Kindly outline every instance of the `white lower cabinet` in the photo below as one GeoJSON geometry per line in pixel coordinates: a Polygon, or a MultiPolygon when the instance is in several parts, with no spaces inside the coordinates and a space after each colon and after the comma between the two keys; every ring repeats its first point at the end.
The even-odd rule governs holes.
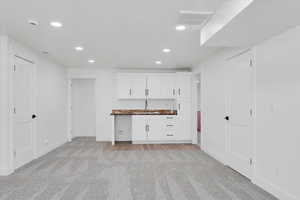
{"type": "Polygon", "coordinates": [[[135,115],[133,116],[132,117],[132,141],[146,141],[148,139],[147,128],[147,124],[146,120],[147,120],[145,116],[143,115],[135,115]]]}
{"type": "Polygon", "coordinates": [[[191,140],[192,136],[191,135],[191,123],[190,108],[191,103],[190,102],[185,100],[180,100],[182,101],[177,101],[178,107],[178,111],[177,109],[178,114],[176,120],[177,130],[176,134],[177,140],[186,141],[187,141],[191,140]]]}
{"type": "Polygon", "coordinates": [[[174,115],[135,115],[133,116],[132,117],[132,139],[133,143],[163,143],[167,141],[175,141],[177,140],[176,135],[176,116],[174,115]]]}

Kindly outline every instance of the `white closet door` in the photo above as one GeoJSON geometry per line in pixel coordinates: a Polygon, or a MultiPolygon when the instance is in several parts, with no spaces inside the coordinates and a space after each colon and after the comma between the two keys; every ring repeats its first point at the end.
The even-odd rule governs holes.
{"type": "Polygon", "coordinates": [[[73,79],[72,82],[72,137],[90,137],[96,135],[96,118],[95,85],[95,80],[91,79],[73,79]]]}
{"type": "Polygon", "coordinates": [[[229,129],[228,138],[228,157],[229,165],[234,169],[238,171],[251,179],[252,169],[253,137],[251,110],[252,95],[253,69],[250,65],[250,55],[247,53],[231,60],[228,63],[228,83],[229,105],[229,111],[228,116],[224,119],[228,120],[229,129]]]}
{"type": "Polygon", "coordinates": [[[23,165],[33,160],[34,155],[33,130],[33,116],[34,112],[33,105],[33,75],[34,65],[31,63],[19,58],[15,57],[14,83],[14,88],[13,92],[14,96],[14,131],[13,129],[14,137],[14,164],[16,169],[23,165]]]}

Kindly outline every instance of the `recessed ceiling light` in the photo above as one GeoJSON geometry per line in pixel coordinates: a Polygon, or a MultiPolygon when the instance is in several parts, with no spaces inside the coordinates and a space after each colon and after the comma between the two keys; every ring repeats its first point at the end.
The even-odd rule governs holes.
{"type": "Polygon", "coordinates": [[[87,61],[90,63],[95,63],[95,60],[91,59],[87,61]]]}
{"type": "Polygon", "coordinates": [[[184,25],[177,25],[176,28],[177,31],[182,31],[186,30],[186,26],[184,25]]]}
{"type": "Polygon", "coordinates": [[[30,25],[37,26],[39,25],[39,22],[34,20],[28,20],[28,22],[30,25]]]}
{"type": "Polygon", "coordinates": [[[155,62],[157,65],[161,65],[163,63],[161,61],[157,61],[155,62]]]}
{"type": "Polygon", "coordinates": [[[168,53],[171,52],[171,49],[166,48],[162,50],[164,53],[168,53]]]}
{"type": "Polygon", "coordinates": [[[63,26],[63,24],[62,23],[57,21],[52,21],[54,22],[50,22],[50,25],[56,28],[59,28],[63,26]]]}
{"type": "Polygon", "coordinates": [[[78,51],[83,51],[85,49],[83,48],[84,47],[79,46],[75,47],[75,50],[78,51]]]}

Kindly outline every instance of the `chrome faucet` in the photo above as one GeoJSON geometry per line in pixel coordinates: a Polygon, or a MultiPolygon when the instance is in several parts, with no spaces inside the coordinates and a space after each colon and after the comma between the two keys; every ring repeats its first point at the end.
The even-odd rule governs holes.
{"type": "Polygon", "coordinates": [[[145,110],[148,110],[148,99],[146,97],[145,104],[145,110]]]}

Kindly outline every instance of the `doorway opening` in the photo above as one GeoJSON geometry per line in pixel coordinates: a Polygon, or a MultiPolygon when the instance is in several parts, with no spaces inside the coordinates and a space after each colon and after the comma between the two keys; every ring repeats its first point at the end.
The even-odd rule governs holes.
{"type": "Polygon", "coordinates": [[[72,121],[71,132],[71,139],[77,138],[81,138],[96,139],[96,107],[95,84],[95,79],[71,79],[71,117],[72,121]]]}

